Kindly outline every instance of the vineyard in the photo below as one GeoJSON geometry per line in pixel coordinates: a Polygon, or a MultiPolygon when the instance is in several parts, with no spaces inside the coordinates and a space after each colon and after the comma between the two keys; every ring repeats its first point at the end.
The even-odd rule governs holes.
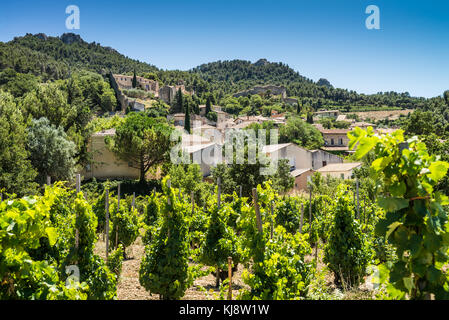
{"type": "Polygon", "coordinates": [[[337,299],[350,292],[358,292],[366,299],[449,299],[448,256],[449,243],[448,198],[436,190],[436,185],[448,172],[449,164],[428,154],[425,144],[414,138],[405,141],[401,129],[389,135],[376,135],[370,128],[366,131],[357,128],[348,135],[357,158],[373,157],[369,173],[376,185],[365,185],[362,179],[347,180],[332,188],[324,188],[316,179],[309,185],[310,193],[297,196],[288,196],[276,193],[270,182],[255,186],[250,197],[243,197],[237,190],[232,194],[222,193],[219,180],[214,193],[200,196],[180,188],[174,188],[168,175],[161,181],[162,188],[144,196],[122,195],[119,186],[116,193],[106,188],[101,194],[92,194],[81,188],[79,177],[75,188],[60,182],[45,187],[41,195],[19,198],[12,194],[2,194],[0,206],[0,299],[85,300],[105,300],[116,299],[124,264],[132,258],[138,265],[138,284],[152,296],[166,300],[185,299],[187,290],[202,292],[211,299],[270,300],[315,299],[337,299]],[[137,242],[143,247],[140,260],[136,260],[135,251],[130,250],[137,242]]]}

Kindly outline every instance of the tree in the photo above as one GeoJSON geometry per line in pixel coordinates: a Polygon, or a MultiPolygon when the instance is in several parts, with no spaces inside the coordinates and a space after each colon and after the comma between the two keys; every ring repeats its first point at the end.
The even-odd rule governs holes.
{"type": "Polygon", "coordinates": [[[307,118],[306,122],[309,124],[313,124],[314,122],[313,117],[313,113],[309,112],[307,114],[307,118]]]}
{"type": "Polygon", "coordinates": [[[130,163],[131,166],[140,170],[140,180],[144,183],[146,174],[150,169],[162,164],[169,159],[169,150],[172,145],[170,138],[171,133],[173,129],[166,123],[161,122],[161,119],[151,118],[142,113],[131,113],[119,127],[117,127],[115,137],[111,139],[106,138],[109,146],[119,158],[130,163]]]}
{"type": "Polygon", "coordinates": [[[446,103],[449,107],[449,90],[448,90],[446,91],[445,91],[443,95],[446,103]]]}
{"type": "Polygon", "coordinates": [[[178,89],[177,93],[176,94],[176,100],[175,104],[176,108],[176,112],[184,112],[184,98],[181,89],[178,89]]]}
{"type": "Polygon", "coordinates": [[[57,127],[51,124],[47,118],[41,118],[38,120],[32,119],[32,125],[27,129],[28,133],[28,137],[27,148],[30,153],[30,159],[33,165],[38,170],[38,181],[40,184],[45,183],[47,175],[53,178],[51,180],[70,180],[73,176],[75,172],[75,144],[68,140],[67,136],[61,127],[57,127]]]}
{"type": "Polygon", "coordinates": [[[272,178],[273,184],[273,188],[280,193],[285,193],[292,189],[294,187],[295,179],[290,173],[290,167],[289,160],[285,159],[280,159],[278,163],[278,167],[276,173],[272,178]]]}
{"type": "Polygon", "coordinates": [[[195,164],[183,165],[173,165],[170,170],[169,174],[171,178],[171,182],[173,187],[182,189],[189,195],[197,190],[199,185],[201,184],[203,179],[203,175],[199,164],[193,163],[195,164]]]}
{"type": "Polygon", "coordinates": [[[206,104],[206,108],[205,115],[207,116],[212,110],[211,99],[210,94],[207,98],[206,104]]]}
{"type": "Polygon", "coordinates": [[[301,107],[299,102],[298,100],[297,105],[296,111],[298,115],[301,113],[301,107]]]}
{"type": "Polygon", "coordinates": [[[36,175],[37,174],[28,158],[29,153],[26,149],[26,143],[27,139],[26,132],[26,125],[22,113],[17,107],[11,94],[0,91],[0,188],[5,188],[6,192],[22,195],[28,193],[34,193],[36,190],[36,186],[33,182],[36,175]]]}
{"type": "Polygon", "coordinates": [[[435,132],[435,126],[434,128],[435,118],[433,112],[429,111],[425,112],[418,110],[411,114],[409,118],[404,125],[404,129],[407,134],[412,135],[429,135],[435,132]]]}
{"type": "Polygon", "coordinates": [[[132,87],[135,88],[137,87],[137,79],[136,72],[134,69],[134,72],[132,82],[132,87]]]}
{"type": "Polygon", "coordinates": [[[185,106],[185,114],[184,129],[188,132],[190,133],[191,131],[190,114],[190,107],[188,101],[186,101],[185,106]]]}
{"type": "Polygon", "coordinates": [[[286,125],[280,128],[280,143],[286,143],[293,142],[301,146],[311,149],[315,149],[320,147],[324,144],[324,140],[320,132],[313,126],[305,122],[301,118],[293,117],[288,120],[286,125]]]}

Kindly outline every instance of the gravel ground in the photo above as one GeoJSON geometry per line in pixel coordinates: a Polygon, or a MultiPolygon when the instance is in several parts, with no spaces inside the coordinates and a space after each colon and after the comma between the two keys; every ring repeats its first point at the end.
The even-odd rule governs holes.
{"type": "MultiPolygon", "coordinates": [[[[127,248],[127,258],[129,259],[123,261],[122,272],[119,281],[117,291],[117,300],[158,300],[160,295],[156,294],[151,295],[139,284],[139,270],[142,257],[144,253],[144,247],[140,238],[138,238],[134,244],[127,248]]],[[[215,288],[215,277],[210,274],[210,275],[197,279],[192,287],[187,290],[182,300],[212,300],[217,298],[213,295],[215,294],[218,298],[219,290],[215,288]],[[203,287],[203,290],[197,287],[203,287]]],[[[233,298],[237,295],[239,290],[244,286],[241,277],[243,266],[239,265],[238,269],[233,278],[233,298]]],[[[105,259],[105,243],[100,235],[99,241],[96,244],[95,252],[105,259]]]]}

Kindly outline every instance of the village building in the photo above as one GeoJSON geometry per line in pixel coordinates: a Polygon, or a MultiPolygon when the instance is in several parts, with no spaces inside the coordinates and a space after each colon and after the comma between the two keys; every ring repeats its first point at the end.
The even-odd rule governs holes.
{"type": "Polygon", "coordinates": [[[298,191],[296,192],[306,191],[308,188],[308,182],[310,182],[314,172],[315,171],[310,168],[305,168],[301,169],[297,169],[293,171],[289,174],[295,178],[294,188],[293,186],[293,192],[298,191]]]}
{"type": "Polygon", "coordinates": [[[340,111],[338,110],[325,110],[321,111],[318,111],[313,114],[318,118],[332,118],[337,119],[340,114],[340,111]]]}
{"type": "Polygon", "coordinates": [[[293,143],[284,143],[286,144],[267,145],[263,147],[263,153],[271,159],[288,159],[291,170],[309,168],[316,170],[325,166],[331,163],[343,163],[343,159],[340,157],[322,150],[308,150],[300,147],[293,143]]]}
{"type": "Polygon", "coordinates": [[[221,154],[222,147],[215,143],[207,143],[205,144],[199,144],[183,146],[182,148],[183,152],[189,156],[191,162],[199,165],[204,178],[210,176],[211,172],[211,168],[216,166],[221,160],[220,154],[221,154]]]}
{"type": "Polygon", "coordinates": [[[324,147],[320,148],[326,151],[332,151],[349,152],[348,144],[349,146],[349,139],[347,133],[351,131],[350,129],[325,129],[321,127],[319,130],[323,136],[324,142],[324,147]]]}
{"type": "Polygon", "coordinates": [[[369,127],[373,127],[371,128],[376,129],[377,127],[376,125],[371,123],[365,122],[361,121],[363,122],[353,122],[350,126],[351,129],[358,127],[364,130],[365,130],[369,127]]]}
{"type": "Polygon", "coordinates": [[[192,94],[188,92],[183,84],[181,84],[174,86],[170,86],[166,85],[159,89],[158,96],[161,100],[168,104],[170,104],[175,100],[176,94],[180,89],[184,95],[188,94],[192,94]]]}
{"type": "Polygon", "coordinates": [[[99,179],[137,179],[140,177],[140,173],[139,169],[135,168],[133,163],[128,163],[117,158],[113,152],[106,147],[105,138],[108,137],[113,137],[115,134],[115,129],[111,129],[95,133],[91,137],[88,150],[92,152],[93,158],[91,162],[85,167],[81,174],[85,179],[90,179],[94,178],[99,179]]]}
{"type": "MultiPolygon", "coordinates": [[[[159,85],[158,81],[148,79],[138,76],[136,76],[137,82],[138,87],[146,91],[152,92],[156,94],[159,92],[159,85]]],[[[116,82],[121,89],[133,89],[132,80],[133,82],[133,76],[114,74],[113,76],[116,82]]]]}
{"type": "Polygon", "coordinates": [[[362,163],[358,162],[354,163],[348,163],[330,164],[317,170],[317,172],[318,172],[324,176],[328,175],[335,178],[348,179],[354,178],[353,177],[353,173],[354,169],[360,168],[362,165],[362,163]]]}

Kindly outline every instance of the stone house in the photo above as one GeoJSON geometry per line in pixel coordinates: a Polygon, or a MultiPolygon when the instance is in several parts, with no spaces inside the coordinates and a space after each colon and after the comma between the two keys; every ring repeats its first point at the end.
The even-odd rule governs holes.
{"type": "Polygon", "coordinates": [[[127,163],[117,158],[114,153],[107,148],[105,141],[106,136],[113,137],[115,134],[115,129],[112,129],[104,131],[98,132],[92,135],[89,143],[88,150],[93,152],[93,158],[90,164],[88,164],[80,174],[86,179],[96,178],[99,179],[137,179],[140,177],[140,173],[139,169],[134,168],[132,163],[127,163]]]}
{"type": "Polygon", "coordinates": [[[324,140],[324,145],[323,150],[330,151],[348,151],[349,139],[346,134],[351,130],[347,129],[319,129],[323,136],[324,140]]]}
{"type": "MultiPolygon", "coordinates": [[[[138,86],[143,90],[151,92],[157,95],[159,91],[159,85],[158,81],[148,79],[138,76],[136,76],[138,86]]],[[[133,89],[132,84],[133,76],[114,74],[113,76],[116,82],[120,88],[125,89],[133,89]]]]}
{"type": "Polygon", "coordinates": [[[315,171],[310,168],[305,168],[303,169],[297,169],[291,172],[291,176],[295,177],[295,182],[294,187],[292,191],[298,191],[296,192],[306,191],[308,186],[308,182],[311,181],[311,178],[315,171]]]}
{"type": "Polygon", "coordinates": [[[354,163],[348,163],[330,164],[317,170],[317,172],[321,173],[324,177],[328,175],[335,178],[347,179],[351,179],[353,176],[353,170],[362,166],[362,163],[358,162],[354,163]]]}
{"type": "Polygon", "coordinates": [[[298,146],[293,143],[284,143],[286,144],[268,145],[263,147],[263,153],[274,160],[277,156],[278,159],[288,159],[290,164],[291,170],[308,168],[316,170],[325,166],[331,163],[343,163],[343,159],[340,157],[322,150],[307,150],[298,146]]]}

